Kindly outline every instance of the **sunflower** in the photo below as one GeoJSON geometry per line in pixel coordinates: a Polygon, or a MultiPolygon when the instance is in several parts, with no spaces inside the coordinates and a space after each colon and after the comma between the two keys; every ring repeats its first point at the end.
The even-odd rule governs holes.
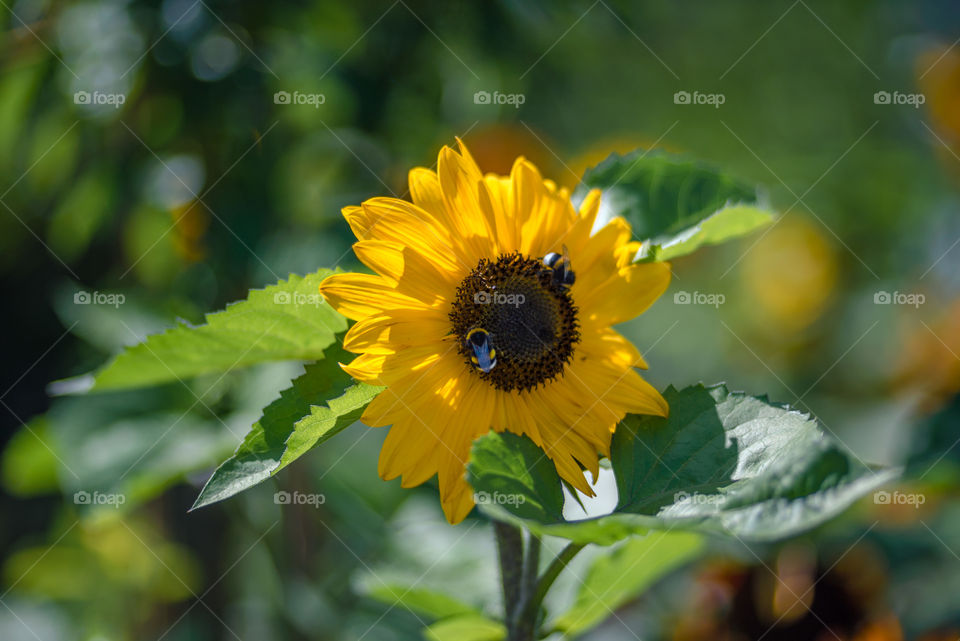
{"type": "Polygon", "coordinates": [[[662,396],[635,371],[647,365],[635,347],[610,327],[640,315],[667,288],[670,272],[667,263],[632,263],[638,248],[627,222],[618,217],[593,233],[600,204],[600,192],[591,190],[576,212],[566,189],[560,189],[523,158],[517,159],[509,176],[483,175],[461,141],[458,151],[445,146],[440,152],[436,172],[418,166],[408,174],[412,202],[394,198],[373,198],[342,211],[358,241],[353,246],[356,256],[376,274],[332,274],[319,287],[324,298],[343,315],[356,321],[344,338],[344,349],[359,355],[343,369],[356,379],[386,387],[368,406],[360,419],[370,427],[390,426],[379,457],[378,472],[386,481],[401,476],[403,488],[416,486],[437,475],[443,511],[451,524],[463,520],[475,503],[464,473],[473,440],[492,429],[526,435],[552,460],[560,476],[585,495],[594,495],[583,470],[598,474],[599,456],[608,456],[613,430],[627,412],[665,416],[669,409],[662,396]]]}

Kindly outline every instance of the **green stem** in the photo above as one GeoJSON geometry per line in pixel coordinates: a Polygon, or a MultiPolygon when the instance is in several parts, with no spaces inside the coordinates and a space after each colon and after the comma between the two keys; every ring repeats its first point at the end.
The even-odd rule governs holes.
{"type": "Polygon", "coordinates": [[[504,605],[504,620],[507,631],[507,641],[533,641],[543,600],[557,577],[582,548],[584,544],[570,543],[553,559],[541,577],[537,580],[541,541],[534,533],[527,532],[527,545],[525,554],[522,531],[514,526],[498,521],[493,521],[494,532],[496,537],[502,582],[504,605]]]}
{"type": "Polygon", "coordinates": [[[530,636],[519,638],[522,639],[531,639],[543,600],[553,583],[561,572],[584,546],[584,544],[570,543],[555,557],[537,583],[530,599],[525,601],[522,611],[518,613],[517,620],[521,622],[519,626],[530,636]]]}
{"type": "Polygon", "coordinates": [[[507,628],[509,641],[515,641],[515,618],[520,601],[523,577],[523,545],[521,532],[517,527],[498,521],[492,521],[497,542],[503,591],[505,621],[507,628]]]}
{"type": "Polygon", "coordinates": [[[537,625],[537,612],[535,611],[532,616],[525,616],[527,604],[533,599],[536,591],[538,578],[541,543],[539,538],[534,533],[527,531],[527,545],[524,557],[523,578],[520,599],[516,607],[513,620],[514,628],[514,638],[518,641],[532,641],[537,625]]]}
{"type": "Polygon", "coordinates": [[[539,567],[541,544],[540,538],[528,530],[527,535],[527,546],[524,561],[524,572],[522,600],[526,603],[533,596],[536,586],[537,580],[539,573],[539,567]]]}

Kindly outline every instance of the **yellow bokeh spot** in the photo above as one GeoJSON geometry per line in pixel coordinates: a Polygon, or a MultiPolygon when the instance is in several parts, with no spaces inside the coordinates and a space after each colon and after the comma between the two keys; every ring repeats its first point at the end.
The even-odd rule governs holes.
{"type": "Polygon", "coordinates": [[[464,136],[464,140],[481,171],[509,176],[515,160],[519,156],[523,156],[545,172],[545,176],[551,177],[564,171],[552,154],[547,142],[544,133],[535,133],[530,129],[516,125],[500,123],[492,125],[478,127],[464,136]]]}
{"type": "Polygon", "coordinates": [[[171,210],[170,213],[174,227],[173,243],[178,253],[185,262],[198,262],[204,259],[206,255],[202,240],[211,220],[203,204],[195,202],[189,202],[171,210]]]}
{"type": "Polygon", "coordinates": [[[942,138],[953,146],[960,142],[960,53],[947,46],[936,46],[919,55],[916,61],[916,71],[918,85],[926,100],[926,107],[929,112],[934,125],[942,138]]]}
{"type": "Polygon", "coordinates": [[[838,268],[835,250],[825,237],[818,225],[804,218],[788,217],[775,224],[746,255],[741,264],[741,277],[746,297],[750,302],[754,318],[762,324],[793,332],[806,328],[823,314],[835,290],[838,268]]]}

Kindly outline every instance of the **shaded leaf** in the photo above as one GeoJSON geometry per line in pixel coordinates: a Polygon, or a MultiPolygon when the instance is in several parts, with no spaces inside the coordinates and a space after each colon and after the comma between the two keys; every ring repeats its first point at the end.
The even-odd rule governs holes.
{"type": "MultiPolygon", "coordinates": [[[[11,492],[30,494],[55,489],[63,493],[68,501],[75,501],[75,493],[123,495],[122,503],[110,505],[93,503],[77,506],[80,513],[91,517],[102,508],[109,512],[130,510],[195,472],[208,468],[230,453],[237,442],[230,429],[249,424],[251,419],[245,410],[227,414],[215,421],[199,412],[175,408],[177,394],[183,390],[156,388],[132,394],[115,395],[71,396],[56,399],[46,414],[35,418],[20,428],[0,462],[4,486],[11,492]]],[[[189,405],[185,394],[181,401],[189,405]]]]}
{"type": "Polygon", "coordinates": [[[57,491],[59,487],[58,478],[58,462],[55,453],[47,443],[49,439],[48,420],[44,417],[37,417],[13,435],[0,455],[0,481],[7,492],[14,496],[27,497],[57,491]]]}
{"type": "Polygon", "coordinates": [[[490,431],[474,443],[467,468],[468,480],[476,490],[475,499],[480,505],[497,505],[512,504],[515,515],[543,522],[549,522],[561,519],[564,499],[561,483],[553,463],[529,438],[510,433],[498,433],[490,431]]]}
{"type": "Polygon", "coordinates": [[[264,408],[262,417],[255,423],[234,454],[219,466],[203,488],[192,509],[198,508],[228,498],[265,480],[314,447],[322,443],[358,420],[364,409],[382,388],[356,382],[339,367],[338,360],[348,360],[349,355],[338,346],[330,350],[327,358],[316,363],[306,365],[304,373],[292,382],[292,386],[281,393],[280,397],[264,408]]]}
{"type": "MultiPolygon", "coordinates": [[[[875,469],[861,462],[821,429],[816,420],[793,409],[740,393],[730,393],[723,385],[708,388],[701,385],[678,391],[671,387],[663,393],[671,408],[671,417],[629,416],[617,427],[610,453],[619,493],[618,507],[609,515],[571,522],[534,512],[521,513],[516,504],[481,505],[481,509],[495,517],[524,524],[536,532],[568,538],[579,542],[609,544],[632,534],[654,530],[693,530],[722,533],[748,540],[770,541],[785,538],[813,528],[846,509],[852,502],[899,475],[897,470],[875,469]]],[[[477,490],[490,490],[479,469],[469,477],[477,490]]],[[[536,462],[536,454],[523,452],[531,466],[536,462]]],[[[539,497],[531,492],[530,501],[539,497]]]]}
{"type": "Polygon", "coordinates": [[[636,238],[645,242],[639,258],[649,260],[668,260],[688,254],[705,244],[717,244],[746,234],[773,221],[772,213],[759,207],[757,193],[754,188],[704,163],[658,150],[638,150],[625,155],[613,154],[597,166],[588,170],[583,177],[581,195],[589,188],[603,191],[601,217],[604,221],[620,215],[630,223],[636,238]]]}

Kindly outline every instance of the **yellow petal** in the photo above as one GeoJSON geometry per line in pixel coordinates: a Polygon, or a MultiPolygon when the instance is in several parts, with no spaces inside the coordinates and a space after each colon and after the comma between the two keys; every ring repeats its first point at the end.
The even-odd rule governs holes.
{"type": "Polygon", "coordinates": [[[357,380],[370,383],[377,384],[383,369],[384,364],[387,356],[379,354],[361,354],[355,358],[348,364],[340,364],[341,368],[349,375],[357,380]]]}
{"type": "Polygon", "coordinates": [[[434,171],[423,167],[416,167],[408,173],[408,183],[412,201],[419,207],[430,214],[437,222],[443,222],[447,219],[444,209],[443,198],[438,177],[434,171]]]}
{"type": "Polygon", "coordinates": [[[579,212],[580,219],[584,221],[592,230],[601,202],[601,190],[597,189],[592,189],[587,194],[581,204],[579,212]]]}
{"type": "Polygon", "coordinates": [[[470,512],[474,505],[473,491],[465,479],[459,479],[450,495],[446,500],[442,501],[442,506],[445,517],[451,525],[455,525],[461,522],[470,512]]]}
{"type": "Polygon", "coordinates": [[[391,354],[385,354],[377,381],[377,385],[389,385],[398,390],[415,384],[429,371],[437,367],[442,367],[442,377],[434,382],[434,388],[424,383],[418,396],[422,397],[432,393],[441,393],[437,388],[447,379],[461,375],[466,369],[466,365],[449,340],[437,343],[431,342],[420,345],[410,346],[391,354]]]}
{"type": "Polygon", "coordinates": [[[618,332],[609,328],[604,328],[595,333],[583,332],[579,349],[592,355],[608,361],[614,366],[623,370],[633,367],[647,370],[648,365],[636,347],[618,332]]]}
{"type": "Polygon", "coordinates": [[[518,216],[521,233],[520,251],[529,256],[542,256],[551,251],[561,251],[563,246],[571,240],[568,236],[574,228],[576,216],[566,190],[555,191],[549,183],[544,181],[536,167],[521,157],[516,162],[510,177],[513,194],[514,215],[518,216]]]}
{"type": "Polygon", "coordinates": [[[385,310],[400,308],[426,310],[430,309],[428,305],[416,299],[397,292],[389,283],[379,276],[351,273],[330,275],[319,286],[320,293],[333,308],[350,319],[359,320],[381,313],[385,310]]]}
{"type": "Polygon", "coordinates": [[[635,349],[628,348],[629,343],[612,330],[605,330],[599,339],[586,340],[580,347],[568,371],[570,385],[578,388],[577,397],[588,399],[592,404],[588,411],[600,420],[612,425],[621,420],[626,413],[636,413],[663,416],[668,412],[668,406],[659,392],[637,374],[632,364],[641,358],[635,349]]]}
{"type": "Polygon", "coordinates": [[[671,274],[669,263],[640,263],[619,269],[604,282],[589,290],[579,290],[578,305],[581,311],[581,322],[585,325],[589,323],[599,326],[608,326],[629,320],[643,313],[666,289],[669,284],[671,274]]]}
{"type": "Polygon", "coordinates": [[[413,249],[395,241],[375,240],[358,241],[353,246],[354,252],[363,263],[391,282],[399,292],[409,295],[431,305],[437,305],[446,301],[454,295],[458,282],[455,274],[437,269],[436,265],[419,254],[413,249]]]}
{"type": "Polygon", "coordinates": [[[615,218],[606,225],[588,238],[580,250],[570,256],[577,275],[577,281],[573,287],[574,292],[584,291],[588,292],[601,283],[617,270],[617,250],[631,240],[632,231],[628,223],[621,218],[615,218]]]}
{"type": "Polygon", "coordinates": [[[509,253],[520,250],[519,231],[517,223],[517,217],[513,215],[513,209],[510,202],[509,181],[494,175],[489,175],[484,177],[478,188],[479,205],[487,219],[492,221],[494,247],[493,254],[509,253]]]}
{"type": "Polygon", "coordinates": [[[468,254],[477,258],[488,257],[494,253],[491,229],[493,221],[489,221],[480,207],[478,191],[483,176],[470,157],[464,156],[445,146],[439,154],[437,174],[439,178],[447,221],[450,229],[468,254]]]}
{"type": "Polygon", "coordinates": [[[410,346],[439,343],[450,331],[450,321],[444,316],[430,316],[421,311],[401,310],[397,309],[384,314],[369,317],[354,324],[344,337],[343,346],[346,350],[357,353],[380,354],[393,354],[410,346]]]}
{"type": "Polygon", "coordinates": [[[343,213],[359,241],[371,239],[393,241],[409,247],[434,264],[439,271],[454,272],[461,273],[464,268],[471,269],[473,265],[461,263],[462,257],[458,257],[455,252],[457,245],[451,239],[449,230],[435,222],[429,214],[412,203],[393,198],[373,198],[364,202],[362,207],[343,213]]]}

